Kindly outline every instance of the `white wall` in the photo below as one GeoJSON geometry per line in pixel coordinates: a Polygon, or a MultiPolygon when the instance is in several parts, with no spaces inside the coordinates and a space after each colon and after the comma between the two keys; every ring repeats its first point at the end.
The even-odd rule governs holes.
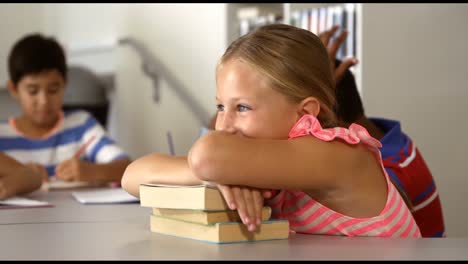
{"type": "Polygon", "coordinates": [[[41,4],[2,4],[0,8],[0,16],[1,20],[0,27],[1,36],[0,45],[0,87],[5,87],[5,83],[8,79],[7,66],[7,56],[13,44],[21,37],[25,34],[41,31],[43,27],[43,10],[41,4]]]}
{"type": "Polygon", "coordinates": [[[7,64],[8,54],[14,42],[25,34],[40,31],[43,27],[43,10],[40,4],[2,4],[0,8],[0,19],[1,17],[0,30],[1,35],[0,38],[0,120],[3,120],[9,116],[18,114],[20,110],[8,93],[6,89],[6,83],[8,79],[7,64]]]}
{"type": "MultiPolygon", "coordinates": [[[[226,46],[225,25],[226,4],[138,4],[125,9],[125,14],[122,18],[119,35],[132,37],[144,43],[149,50],[171,71],[208,113],[215,113],[215,80],[214,76],[217,59],[222,55],[226,46]]],[[[118,135],[119,142],[135,157],[154,152],[169,153],[166,132],[170,130],[173,136],[176,155],[186,155],[190,147],[198,136],[201,125],[190,110],[174,93],[161,76],[161,100],[157,104],[152,100],[153,88],[151,80],[142,73],[141,66],[141,60],[131,47],[124,46],[119,48],[117,63],[117,73],[118,135]]]]}
{"type": "Polygon", "coordinates": [[[121,8],[127,5],[117,4],[43,4],[44,13],[43,20],[45,34],[55,36],[63,46],[67,53],[68,64],[78,64],[87,66],[99,73],[104,74],[115,71],[115,57],[114,50],[117,40],[117,33],[118,29],[116,22],[119,18],[121,8]]]}
{"type": "MultiPolygon", "coordinates": [[[[116,4],[2,4],[0,10],[1,21],[0,26],[1,37],[0,44],[0,86],[4,86],[4,81],[8,79],[7,70],[7,56],[13,44],[21,37],[28,33],[38,32],[56,37],[59,42],[64,46],[68,54],[68,59],[73,63],[75,58],[72,53],[95,47],[108,47],[115,44],[117,28],[115,22],[117,19],[120,5],[116,4]]],[[[107,69],[112,66],[96,59],[93,68],[103,69],[107,69]]]]}
{"type": "Polygon", "coordinates": [[[468,160],[465,152],[468,147],[466,136],[468,125],[465,121],[468,114],[468,108],[466,102],[468,98],[468,90],[466,86],[468,74],[468,32],[465,27],[468,23],[468,4],[363,4],[363,57],[362,61],[363,97],[367,115],[393,118],[401,120],[402,128],[411,136],[423,155],[433,173],[439,192],[443,208],[448,236],[468,236],[468,203],[464,194],[468,185],[468,160]]]}

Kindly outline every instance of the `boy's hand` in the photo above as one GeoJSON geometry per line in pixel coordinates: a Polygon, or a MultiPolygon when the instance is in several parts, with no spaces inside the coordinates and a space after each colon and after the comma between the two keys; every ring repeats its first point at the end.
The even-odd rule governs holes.
{"type": "Polygon", "coordinates": [[[235,210],[236,208],[242,221],[248,228],[248,230],[252,232],[256,230],[256,227],[260,225],[262,221],[262,211],[264,198],[269,198],[271,193],[267,190],[260,189],[243,186],[238,186],[226,185],[218,184],[218,187],[230,209],[235,210]]]}
{"type": "Polygon", "coordinates": [[[353,57],[343,60],[341,64],[337,68],[335,65],[336,54],[346,38],[348,33],[346,30],[341,31],[339,35],[335,38],[333,42],[329,43],[334,34],[338,31],[339,27],[337,24],[330,29],[322,32],[318,35],[324,45],[327,49],[329,56],[334,72],[334,76],[336,83],[339,83],[343,77],[347,69],[354,65],[358,63],[357,59],[353,57]]]}
{"type": "Polygon", "coordinates": [[[14,187],[9,181],[11,177],[7,176],[0,176],[0,200],[6,199],[12,196],[16,192],[12,189],[14,189],[14,187]]]}
{"type": "Polygon", "coordinates": [[[65,181],[88,181],[91,174],[89,173],[91,164],[87,162],[81,160],[77,158],[72,158],[61,163],[56,166],[55,173],[56,178],[65,181]]]}
{"type": "MultiPolygon", "coordinates": [[[[17,172],[20,174],[12,174],[8,175],[0,176],[0,200],[6,199],[16,195],[19,193],[23,193],[26,187],[28,189],[32,182],[36,182],[39,183],[39,177],[42,177],[39,173],[40,170],[36,170],[32,169],[27,165],[23,170],[17,172]]],[[[47,175],[47,171],[45,171],[45,175],[47,175]]]]}
{"type": "Polygon", "coordinates": [[[49,181],[49,177],[48,173],[46,169],[43,165],[37,163],[29,162],[31,163],[26,163],[25,166],[26,166],[33,170],[33,171],[41,176],[43,182],[47,182],[49,181]]]}

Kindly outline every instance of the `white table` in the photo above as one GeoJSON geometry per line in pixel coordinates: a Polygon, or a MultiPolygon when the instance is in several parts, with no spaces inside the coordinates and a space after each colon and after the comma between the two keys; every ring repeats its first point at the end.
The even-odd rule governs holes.
{"type": "Polygon", "coordinates": [[[37,208],[0,210],[0,259],[5,260],[173,260],[391,260],[468,260],[468,238],[435,238],[413,239],[355,238],[293,234],[288,240],[265,241],[250,243],[220,244],[211,244],[193,240],[162,235],[150,232],[149,223],[150,208],[140,207],[138,203],[130,204],[98,205],[83,205],[74,200],[69,191],[55,191],[48,193],[38,193],[30,198],[49,201],[55,206],[51,208],[37,208]]]}

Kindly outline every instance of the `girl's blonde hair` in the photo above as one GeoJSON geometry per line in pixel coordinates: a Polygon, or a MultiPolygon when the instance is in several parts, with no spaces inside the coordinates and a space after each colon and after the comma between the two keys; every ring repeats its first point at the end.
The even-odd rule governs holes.
{"type": "Polygon", "coordinates": [[[217,69],[224,63],[233,59],[240,59],[268,78],[273,88],[294,102],[299,102],[308,97],[316,97],[320,103],[320,112],[318,118],[323,128],[335,127],[338,123],[333,107],[335,103],[335,81],[333,75],[331,62],[326,49],[319,37],[309,31],[285,24],[273,24],[260,27],[232,42],[219,61],[217,69]]]}

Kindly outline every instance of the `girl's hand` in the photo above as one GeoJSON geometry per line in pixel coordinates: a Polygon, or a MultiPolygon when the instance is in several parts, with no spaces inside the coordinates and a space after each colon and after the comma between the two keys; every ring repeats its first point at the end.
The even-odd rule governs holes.
{"type": "Polygon", "coordinates": [[[87,181],[90,176],[89,171],[90,164],[84,161],[82,161],[77,158],[73,158],[63,162],[58,165],[55,170],[55,174],[56,178],[65,181],[87,181]]]}
{"type": "Polygon", "coordinates": [[[225,185],[219,184],[217,185],[230,209],[235,210],[236,208],[242,221],[248,228],[248,230],[252,232],[256,230],[256,227],[260,225],[262,221],[262,211],[264,198],[268,198],[271,193],[267,190],[260,189],[243,186],[239,186],[225,185]]]}

